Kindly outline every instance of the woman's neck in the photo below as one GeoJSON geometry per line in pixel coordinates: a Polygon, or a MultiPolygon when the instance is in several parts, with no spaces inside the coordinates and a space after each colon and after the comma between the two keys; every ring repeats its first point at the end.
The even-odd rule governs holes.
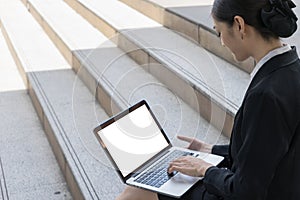
{"type": "Polygon", "coordinates": [[[283,44],[280,39],[273,39],[269,41],[262,39],[262,41],[260,42],[256,42],[256,44],[257,44],[253,50],[253,57],[257,63],[265,56],[271,51],[278,48],[283,46],[283,44]]]}

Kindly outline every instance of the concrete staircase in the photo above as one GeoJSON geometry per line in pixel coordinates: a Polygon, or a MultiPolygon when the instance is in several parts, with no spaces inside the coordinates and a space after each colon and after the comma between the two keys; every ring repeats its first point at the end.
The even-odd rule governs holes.
{"type": "Polygon", "coordinates": [[[146,71],[154,76],[163,83],[187,103],[196,110],[207,120],[220,129],[228,136],[230,132],[233,122],[233,118],[241,102],[245,90],[249,81],[249,75],[205,50],[204,48],[167,28],[164,27],[147,17],[118,1],[110,1],[109,3],[104,1],[82,0],[67,0],[68,4],[76,10],[99,30],[116,43],[121,49],[129,54],[138,64],[143,65],[146,71]],[[102,26],[95,26],[98,24],[105,24],[102,26]],[[109,12],[109,10],[115,10],[115,12],[109,12]],[[118,21],[117,19],[124,19],[118,21]]]}
{"type": "Polygon", "coordinates": [[[20,75],[6,43],[3,35],[0,31],[0,117],[1,121],[0,126],[1,130],[0,135],[0,200],[7,200],[12,199],[16,200],[33,199],[57,200],[64,199],[72,199],[65,180],[53,153],[42,126],[31,102],[25,86],[20,75]]]}
{"type": "Polygon", "coordinates": [[[213,29],[213,22],[210,14],[213,0],[192,0],[184,1],[176,0],[172,1],[166,0],[120,0],[135,9],[141,12],[154,20],[175,31],[177,31],[183,34],[187,37],[199,44],[206,49],[238,67],[247,72],[251,72],[254,66],[254,62],[250,59],[242,63],[238,63],[234,60],[230,51],[221,45],[220,40],[213,29]]]}
{"type": "MultiPolygon", "coordinates": [[[[109,117],[142,99],[146,98],[174,145],[185,146],[174,138],[178,133],[198,138],[210,143],[228,143],[234,116],[240,104],[249,81],[249,73],[253,64],[251,60],[238,66],[220,45],[217,37],[211,28],[211,21],[207,21],[211,2],[207,2],[202,7],[203,1],[187,1],[183,4],[178,1],[152,0],[112,1],[96,0],[0,0],[0,11],[1,29],[11,54],[24,82],[33,105],[40,120],[40,125],[46,134],[68,187],[62,187],[60,195],[67,199],[72,195],[73,199],[113,199],[125,188],[92,133],[93,128],[109,117]],[[202,16],[193,16],[199,9],[202,16]]],[[[35,114],[28,109],[27,113],[35,114]]],[[[23,91],[22,96],[28,95],[23,91]]],[[[22,145],[27,141],[20,141],[22,145]]],[[[21,77],[16,75],[10,75],[14,77],[21,77]]],[[[40,129],[39,134],[44,132],[40,129]]]]}

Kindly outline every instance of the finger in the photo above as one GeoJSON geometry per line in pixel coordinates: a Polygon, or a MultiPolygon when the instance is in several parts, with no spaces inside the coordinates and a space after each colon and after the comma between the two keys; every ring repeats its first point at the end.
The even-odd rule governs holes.
{"type": "Polygon", "coordinates": [[[175,160],[170,163],[168,168],[168,172],[171,173],[174,171],[178,171],[173,169],[175,168],[173,167],[189,167],[191,165],[191,161],[187,158],[186,157],[182,157],[180,158],[179,158],[175,160]]]}
{"type": "Polygon", "coordinates": [[[185,169],[186,165],[182,163],[172,163],[168,168],[168,173],[173,173],[171,172],[178,171],[180,169],[179,173],[184,167],[185,169]]]}
{"type": "Polygon", "coordinates": [[[178,135],[177,138],[183,141],[190,143],[194,141],[194,138],[192,138],[184,136],[178,135]]]}
{"type": "Polygon", "coordinates": [[[183,168],[182,167],[176,166],[172,166],[168,168],[168,173],[171,174],[175,171],[180,172],[182,172],[178,170],[183,168]]]}
{"type": "Polygon", "coordinates": [[[172,166],[174,167],[170,168],[170,172],[168,173],[171,173],[175,171],[180,172],[187,175],[193,176],[197,176],[196,170],[188,166],[172,166]]]}
{"type": "Polygon", "coordinates": [[[169,167],[176,166],[181,166],[186,164],[186,159],[185,161],[184,157],[179,157],[181,158],[177,158],[177,159],[172,161],[169,163],[169,167]]]}

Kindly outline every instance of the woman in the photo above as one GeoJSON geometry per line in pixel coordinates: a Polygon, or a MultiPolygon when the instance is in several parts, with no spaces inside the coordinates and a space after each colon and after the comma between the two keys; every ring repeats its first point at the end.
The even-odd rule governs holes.
{"type": "MultiPolygon", "coordinates": [[[[204,176],[203,181],[194,187],[180,199],[198,199],[211,200],[215,199],[264,200],[296,200],[300,200],[300,61],[295,48],[282,43],[279,37],[290,37],[297,29],[297,18],[291,9],[295,7],[293,1],[277,0],[215,0],[212,11],[212,15],[215,24],[215,28],[221,39],[222,44],[230,49],[237,61],[242,61],[252,56],[257,63],[251,75],[251,81],[241,106],[236,115],[230,142],[228,146],[211,146],[200,141],[189,138],[179,137],[190,143],[190,148],[213,153],[225,156],[226,160],[221,167],[216,167],[199,159],[191,157],[183,157],[173,161],[170,165],[169,172],[177,171],[194,176],[204,176]]],[[[164,196],[141,190],[128,187],[120,196],[119,199],[173,199],[164,196]]]]}

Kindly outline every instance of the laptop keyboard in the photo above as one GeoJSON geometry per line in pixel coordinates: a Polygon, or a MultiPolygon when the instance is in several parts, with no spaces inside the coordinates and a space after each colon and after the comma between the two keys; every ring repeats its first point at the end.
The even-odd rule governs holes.
{"type": "MultiPolygon", "coordinates": [[[[167,169],[169,166],[170,162],[174,160],[179,157],[189,155],[193,155],[193,153],[190,153],[178,150],[174,150],[173,152],[156,164],[156,165],[149,169],[135,180],[133,181],[144,184],[158,188],[160,187],[170,179],[172,177],[167,173],[167,169]]],[[[174,175],[178,172],[176,172],[172,174],[174,175]]]]}

